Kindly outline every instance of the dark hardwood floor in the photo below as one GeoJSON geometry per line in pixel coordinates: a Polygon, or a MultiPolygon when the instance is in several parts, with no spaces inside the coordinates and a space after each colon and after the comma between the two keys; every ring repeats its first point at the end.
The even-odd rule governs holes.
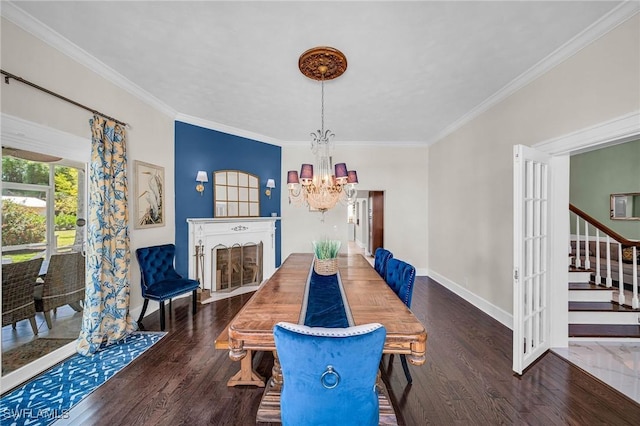
{"type": "MultiPolygon", "coordinates": [[[[640,425],[640,405],[549,352],[520,377],[514,376],[511,369],[512,339],[510,330],[428,278],[417,277],[411,309],[427,328],[427,363],[421,367],[410,366],[414,384],[408,386],[398,357],[383,357],[383,378],[387,385],[401,425],[640,425]]],[[[167,321],[168,334],[157,344],[77,405],[71,412],[72,424],[122,425],[253,425],[263,389],[250,387],[227,388],[226,382],[238,369],[238,364],[229,360],[226,351],[214,351],[214,340],[239,309],[250,298],[249,294],[200,306],[192,319],[188,298],[177,300],[167,321]]],[[[271,353],[256,354],[254,365],[260,374],[269,377],[273,360],[271,353]]],[[[144,321],[147,330],[160,330],[157,311],[144,321]]]]}

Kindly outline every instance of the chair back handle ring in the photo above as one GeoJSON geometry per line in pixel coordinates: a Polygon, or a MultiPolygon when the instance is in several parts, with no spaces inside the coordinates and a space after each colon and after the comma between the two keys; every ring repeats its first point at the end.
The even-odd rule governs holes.
{"type": "Polygon", "coordinates": [[[334,370],[332,365],[328,365],[326,370],[321,376],[320,381],[323,387],[327,389],[332,389],[338,386],[340,381],[340,377],[338,373],[334,370]]]}

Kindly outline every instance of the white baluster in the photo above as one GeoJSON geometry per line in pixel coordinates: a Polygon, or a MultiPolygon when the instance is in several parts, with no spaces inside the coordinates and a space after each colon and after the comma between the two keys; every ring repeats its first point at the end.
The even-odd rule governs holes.
{"type": "Polygon", "coordinates": [[[581,253],[580,246],[580,217],[576,215],[576,249],[575,254],[576,252],[575,260],[574,264],[576,268],[580,268],[581,266],[580,251],[581,253]]]}
{"type": "Polygon", "coordinates": [[[595,244],[595,248],[596,270],[596,275],[595,280],[597,285],[601,285],[601,272],[600,249],[600,233],[598,229],[596,227],[595,244]]]}
{"type": "Polygon", "coordinates": [[[632,252],[633,256],[633,260],[632,264],[633,266],[632,285],[633,289],[632,304],[632,308],[636,309],[640,308],[640,303],[638,293],[638,276],[637,272],[638,264],[638,247],[634,246],[632,252]]]}
{"type": "Polygon", "coordinates": [[[621,243],[618,243],[618,276],[619,298],[619,304],[624,304],[625,302],[624,288],[623,277],[623,272],[622,251],[622,247],[621,243]]]}
{"type": "Polygon", "coordinates": [[[590,257],[589,242],[588,223],[585,219],[584,223],[585,227],[584,226],[585,236],[585,246],[584,250],[585,256],[584,268],[586,269],[590,269],[590,257]]]}
{"type": "Polygon", "coordinates": [[[606,234],[606,264],[607,272],[606,283],[606,287],[609,288],[612,286],[611,267],[611,259],[610,236],[606,234]]]}

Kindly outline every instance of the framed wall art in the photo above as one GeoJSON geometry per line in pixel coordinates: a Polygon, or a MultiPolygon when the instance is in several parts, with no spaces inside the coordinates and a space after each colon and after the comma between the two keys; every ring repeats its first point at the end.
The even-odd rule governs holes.
{"type": "Polygon", "coordinates": [[[135,192],[135,201],[134,228],[141,228],[160,227],[165,225],[164,205],[165,201],[165,189],[164,168],[160,166],[155,165],[136,160],[134,163],[134,170],[135,178],[134,182],[135,192]]]}

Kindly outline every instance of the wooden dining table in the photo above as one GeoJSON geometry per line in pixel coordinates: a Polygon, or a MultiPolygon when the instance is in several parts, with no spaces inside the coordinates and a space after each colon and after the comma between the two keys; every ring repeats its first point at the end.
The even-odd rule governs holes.
{"type": "MultiPolygon", "coordinates": [[[[228,325],[226,336],[224,332],[216,341],[216,348],[228,347],[231,360],[241,361],[240,371],[227,383],[231,386],[239,384],[265,386],[264,379],[252,368],[251,353],[255,351],[274,351],[274,365],[271,378],[267,381],[257,420],[263,422],[280,422],[279,395],[283,380],[276,351],[273,333],[274,324],[281,322],[300,323],[304,321],[302,310],[306,286],[313,260],[313,253],[294,253],[289,256],[275,273],[262,285],[228,325]]],[[[338,261],[339,274],[353,325],[380,323],[387,329],[383,353],[394,354],[404,354],[412,365],[421,365],[425,363],[427,332],[424,326],[390,288],[365,258],[359,255],[340,255],[338,261]]],[[[384,386],[379,379],[381,423],[385,415],[385,423],[394,423],[395,417],[384,386]]]]}

